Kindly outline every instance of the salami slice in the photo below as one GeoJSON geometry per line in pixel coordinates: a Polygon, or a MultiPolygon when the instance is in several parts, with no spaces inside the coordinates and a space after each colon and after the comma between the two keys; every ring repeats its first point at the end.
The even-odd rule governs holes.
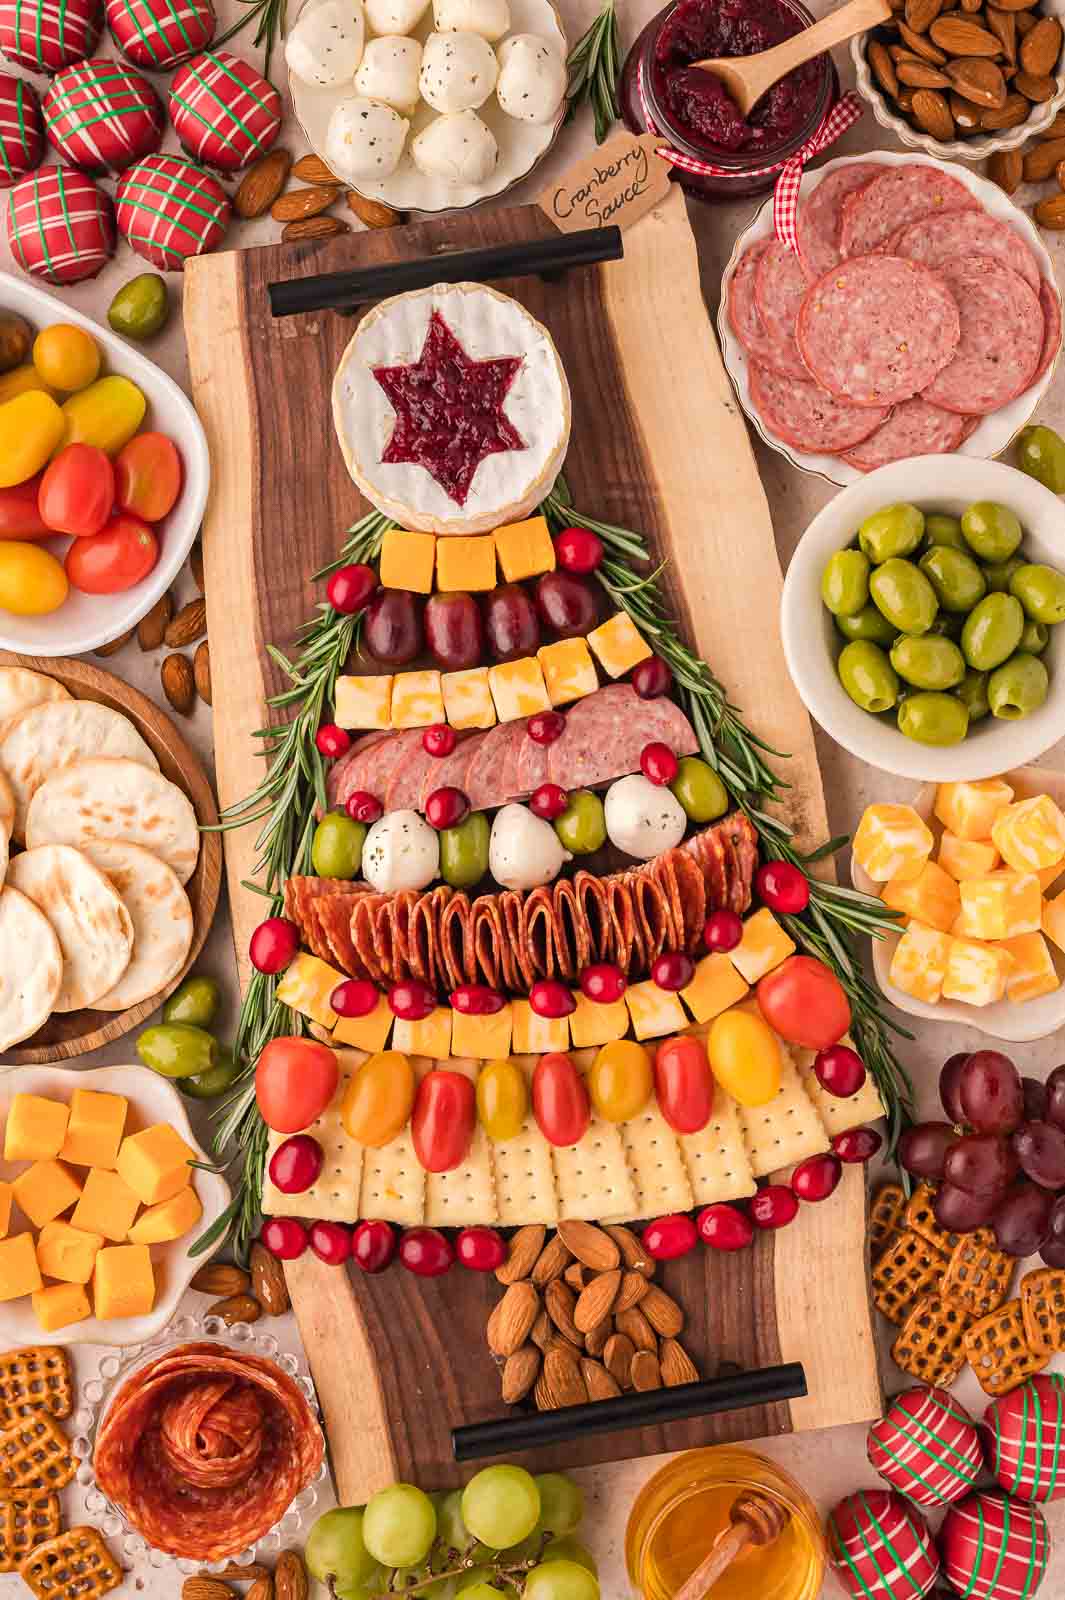
{"type": "Polygon", "coordinates": [[[967,186],[938,168],[921,162],[885,168],[867,185],[843,200],[840,236],[841,255],[845,258],[864,256],[875,250],[900,228],[923,218],[978,207],[979,203],[967,186]]]}
{"type": "Polygon", "coordinates": [[[783,376],[804,377],[805,371],[792,333],[782,342],[772,337],[763,323],[756,301],[755,290],[757,268],[772,244],[770,239],[756,241],[740,259],[730,282],[728,302],[729,319],[737,338],[749,356],[783,376]]]}
{"type": "Polygon", "coordinates": [[[448,989],[454,989],[467,982],[475,981],[475,972],[467,972],[467,953],[472,958],[472,941],[468,938],[471,920],[471,907],[469,899],[464,893],[457,893],[441,909],[439,928],[439,960],[448,989]]]}
{"type": "Polygon", "coordinates": [[[422,788],[417,808],[424,813],[428,798],[437,788],[454,787],[464,792],[469,768],[477,752],[476,734],[464,738],[460,733],[455,749],[447,757],[433,757],[425,769],[422,788]]]}
{"type": "Polygon", "coordinates": [[[958,414],[943,409],[918,396],[898,404],[883,424],[866,439],[852,449],[842,453],[842,458],[860,471],[871,471],[882,465],[912,456],[950,452],[957,448],[964,436],[964,421],[958,414]]]}
{"type": "Polygon", "coordinates": [[[378,954],[375,912],[388,896],[372,893],[359,897],[352,905],[350,931],[358,962],[373,982],[382,985],[387,981],[387,974],[378,954]]]}
{"type": "Polygon", "coordinates": [[[940,269],[958,305],[961,333],[954,356],[924,392],[924,398],[951,411],[983,415],[1008,403],[1032,383],[1044,342],[1044,317],[1036,294],[1016,272],[991,259],[979,257],[943,265],[940,269]]]}
{"type": "Polygon", "coordinates": [[[529,742],[526,719],[521,719],[514,723],[511,738],[503,748],[503,758],[500,779],[502,795],[508,800],[514,799],[520,794],[518,770],[521,750],[529,742]]]}
{"type": "Polygon", "coordinates": [[[751,362],[750,377],[751,397],[765,425],[786,443],[810,452],[835,454],[859,442],[878,427],[888,414],[887,408],[877,409],[849,404],[836,399],[818,384],[811,381],[785,380],[751,362]]]}
{"type": "Polygon", "coordinates": [[[883,172],[880,163],[855,161],[836,168],[822,179],[808,199],[799,208],[796,219],[797,250],[811,280],[819,277],[838,264],[841,258],[840,235],[843,203],[847,196],[864,188],[883,172]]]}
{"type": "Polygon", "coordinates": [[[795,359],[788,363],[797,376],[805,376],[805,371],[795,341],[795,329],[799,307],[810,281],[797,253],[775,238],[760,258],[755,271],[755,299],[760,318],[776,351],[793,350],[795,359]]]}
{"type": "Polygon", "coordinates": [[[421,741],[421,730],[417,730],[417,741],[408,746],[406,752],[393,769],[389,778],[385,801],[385,809],[390,812],[398,810],[417,810],[421,800],[423,787],[430,770],[435,774],[441,762],[426,751],[421,741]]]}
{"type": "Polygon", "coordinates": [[[515,797],[531,795],[535,790],[548,781],[549,757],[549,746],[538,743],[526,734],[518,748],[515,797]]]}
{"type": "Polygon", "coordinates": [[[359,790],[367,790],[383,802],[388,779],[393,769],[412,742],[411,731],[391,732],[378,731],[355,743],[331,769],[327,781],[327,795],[330,805],[343,807],[351,794],[359,790]]]}
{"type": "Polygon", "coordinates": [[[664,742],[678,756],[696,753],[699,744],[685,714],[671,701],[664,697],[643,701],[628,683],[609,685],[569,707],[563,733],[548,749],[548,779],[567,790],[599,785],[625,774],[638,771],[642,749],[650,742],[664,742]]]}
{"type": "Polygon", "coordinates": [[[805,361],[816,381],[837,398],[858,406],[881,407],[896,404],[922,391],[951,360],[960,338],[959,308],[944,276],[918,263],[878,253],[844,261],[809,288],[798,318],[797,339],[805,361]]]}
{"type": "Polygon", "coordinates": [[[1060,350],[1062,331],[1062,319],[1061,304],[1057,289],[1043,276],[1040,280],[1039,299],[1044,318],[1044,338],[1038,364],[1031,380],[1033,384],[1039,380],[1051,365],[1060,350]]]}
{"type": "Polygon", "coordinates": [[[499,782],[503,752],[513,734],[514,725],[510,723],[498,723],[483,734],[478,749],[467,770],[465,791],[472,810],[486,809],[501,803],[499,782]]]}
{"type": "Polygon", "coordinates": [[[1032,249],[1014,228],[979,209],[951,211],[945,216],[926,217],[897,231],[890,242],[891,253],[932,267],[978,256],[995,259],[1016,271],[1037,294],[1041,283],[1039,267],[1032,249]]]}

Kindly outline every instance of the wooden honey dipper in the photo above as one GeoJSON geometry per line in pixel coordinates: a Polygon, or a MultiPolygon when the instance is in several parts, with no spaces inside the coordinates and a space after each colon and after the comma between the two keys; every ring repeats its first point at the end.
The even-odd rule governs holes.
{"type": "Polygon", "coordinates": [[[707,1557],[691,1574],[675,1596],[673,1600],[706,1600],[717,1581],[746,1548],[767,1546],[781,1534],[790,1519],[790,1512],[783,1503],[764,1494],[755,1492],[738,1496],[730,1511],[731,1528],[719,1536],[707,1557]]]}

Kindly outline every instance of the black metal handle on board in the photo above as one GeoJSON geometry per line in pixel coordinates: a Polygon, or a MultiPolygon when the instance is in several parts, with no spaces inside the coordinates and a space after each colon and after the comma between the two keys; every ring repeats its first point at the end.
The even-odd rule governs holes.
{"type": "Polygon", "coordinates": [[[804,1397],[809,1393],[802,1363],[792,1363],[669,1388],[629,1394],[616,1398],[544,1412],[531,1412],[454,1429],[451,1436],[454,1459],[461,1462],[561,1444],[591,1433],[606,1433],[644,1426],[655,1426],[727,1411],[804,1397]]]}
{"type": "Polygon", "coordinates": [[[550,274],[623,258],[621,229],[612,226],[559,234],[548,238],[466,250],[444,250],[440,254],[348,271],[287,280],[267,285],[272,315],[278,317],[330,309],[342,310],[399,293],[430,287],[433,283],[484,282],[502,278],[550,274]]]}

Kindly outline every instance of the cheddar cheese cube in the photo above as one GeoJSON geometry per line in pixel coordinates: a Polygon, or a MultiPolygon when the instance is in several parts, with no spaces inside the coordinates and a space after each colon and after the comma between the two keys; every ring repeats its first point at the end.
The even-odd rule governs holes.
{"type": "Polygon", "coordinates": [[[345,980],[344,975],[316,956],[301,951],[286,969],[277,987],[276,998],[284,1004],[327,1029],[332,1029],[338,1021],[337,1016],[329,1003],[332,993],[345,980]]]}
{"type": "Polygon", "coordinates": [[[910,805],[878,803],[866,807],[852,841],[852,855],[869,877],[880,883],[895,879],[902,881],[917,876],[932,851],[934,840],[932,833],[915,809],[910,805]]]}
{"type": "Polygon", "coordinates": [[[68,1283],[83,1285],[88,1283],[92,1276],[96,1255],[104,1243],[104,1235],[83,1230],[61,1220],[54,1220],[43,1226],[37,1241],[37,1260],[42,1275],[68,1283]]]}
{"type": "Polygon", "coordinates": [[[1012,802],[1014,790],[1003,778],[997,778],[945,783],[938,785],[934,810],[936,816],[947,830],[966,840],[985,840],[992,837],[992,829],[997,816],[1012,802]]]}
{"type": "Polygon", "coordinates": [[[494,536],[496,552],[505,578],[508,583],[518,582],[554,570],[556,566],[556,555],[545,516],[535,516],[521,522],[496,528],[494,536]]]}
{"type": "Polygon", "coordinates": [[[902,880],[894,879],[885,885],[882,898],[888,907],[942,932],[950,932],[960,909],[960,895],[958,883],[937,864],[928,860],[916,877],[902,880]]]}
{"type": "Polygon", "coordinates": [[[998,813],[992,828],[992,839],[1006,863],[1016,871],[1029,872],[1056,865],[1065,858],[1065,816],[1050,796],[1044,794],[1010,805],[998,813]]]}
{"type": "Polygon", "coordinates": [[[66,1136],[60,1158],[73,1164],[114,1169],[128,1111],[128,1101],[124,1096],[75,1088],[72,1096],[66,1136]]]}
{"type": "Polygon", "coordinates": [[[133,1222],[139,1203],[137,1195],[117,1172],[93,1168],[88,1172],[81,1197],[70,1219],[72,1227],[90,1233],[99,1233],[106,1239],[116,1242],[124,1241],[133,1222]]]}
{"type": "Polygon", "coordinates": [[[889,971],[890,981],[898,988],[913,998],[929,1004],[937,1004],[941,997],[943,982],[946,975],[951,941],[949,934],[911,920],[901,937],[892,958],[889,971]]]}
{"type": "Polygon", "coordinates": [[[117,1319],[147,1314],[153,1308],[155,1297],[155,1282],[148,1246],[143,1244],[126,1244],[106,1247],[97,1254],[93,1283],[93,1298],[96,1317],[101,1320],[117,1319]]]}
{"type": "Polygon", "coordinates": [[[462,1052],[452,1049],[452,1030],[453,1016],[458,1016],[449,1007],[437,1006],[427,1017],[412,1022],[397,1017],[393,1024],[392,1048],[408,1055],[422,1056],[440,1060],[462,1052]]]}
{"type": "Polygon", "coordinates": [[[621,1039],[627,1034],[629,1026],[629,1014],[623,998],[610,1002],[593,1002],[578,989],[572,992],[576,1008],[568,1018],[571,1039],[574,1049],[597,1047],[621,1039]]]}
{"type": "Polygon", "coordinates": [[[796,948],[794,942],[776,920],[771,911],[765,906],[745,920],[740,944],[728,954],[728,958],[749,986],[754,985],[765,975],[783,962],[796,948]]]}
{"type": "Polygon", "coordinates": [[[623,997],[637,1039],[657,1038],[681,1030],[688,1024],[677,993],[663,989],[651,981],[628,985],[623,997]]]}
{"type": "Polygon", "coordinates": [[[435,670],[421,670],[396,674],[393,683],[391,710],[392,728],[407,729],[442,723],[445,718],[440,672],[435,670]]]}
{"type": "Polygon", "coordinates": [[[5,1161],[36,1161],[58,1156],[65,1140],[70,1110],[65,1104],[44,1097],[26,1093],[17,1093],[12,1099],[5,1126],[4,1157],[5,1161]]]}
{"type": "Polygon", "coordinates": [[[1040,932],[1030,932],[1003,941],[1004,947],[1012,958],[1012,966],[1007,977],[1007,999],[1013,1003],[1023,1003],[1054,991],[1060,987],[1060,981],[1046,941],[1040,932]]]}
{"type": "Polygon", "coordinates": [[[120,1148],[117,1171],[143,1204],[151,1206],[170,1198],[191,1182],[190,1161],[197,1159],[196,1153],[169,1124],[159,1123],[126,1138],[120,1148]]]}
{"type": "Polygon", "coordinates": [[[496,587],[496,548],[493,534],[480,536],[451,536],[438,539],[436,550],[436,586],[439,591],[488,591],[496,587]]]}
{"type": "Polygon", "coordinates": [[[498,1012],[488,1015],[470,1015],[454,1010],[452,1024],[452,1052],[455,1056],[484,1060],[496,1060],[508,1057],[511,1050],[513,1021],[510,1004],[505,1004],[498,1012]]]}
{"type": "Polygon", "coordinates": [[[384,994],[380,993],[373,1011],[362,1017],[339,1018],[332,1032],[332,1038],[338,1045],[354,1047],[373,1054],[385,1048],[395,1019],[384,994]]]}
{"type": "Polygon", "coordinates": [[[82,1192],[82,1185],[72,1172],[55,1160],[37,1161],[13,1180],[14,1198],[24,1214],[36,1228],[40,1228],[75,1205],[82,1192]]]}
{"type": "Polygon", "coordinates": [[[478,667],[442,675],[441,686],[446,720],[455,729],[485,729],[494,725],[497,720],[490,685],[488,667],[478,667]]]}
{"type": "Polygon", "coordinates": [[[1044,901],[1041,920],[1042,931],[1065,953],[1065,890],[1061,894],[1044,901]]]}
{"type": "Polygon", "coordinates": [[[955,881],[980,878],[995,871],[1000,862],[998,851],[990,841],[966,841],[946,830],[941,837],[937,862],[955,881]]]}
{"type": "Polygon", "coordinates": [[[651,649],[627,613],[621,610],[588,634],[587,643],[604,671],[612,678],[622,677],[641,661],[652,654],[651,649]]]}
{"type": "Polygon", "coordinates": [[[387,730],[391,728],[391,705],[394,678],[392,674],[370,675],[342,675],[337,678],[334,694],[334,720],[340,728],[356,730],[387,730]]]}
{"type": "Polygon", "coordinates": [[[697,1023],[708,1022],[744,997],[748,991],[748,983],[727,955],[712,953],[702,958],[696,965],[692,981],[680,991],[684,1003],[697,1023]]]}
{"type": "Polygon", "coordinates": [[[537,653],[550,701],[553,706],[563,705],[593,693],[599,686],[594,662],[584,639],[562,639],[540,648],[537,653]]]}
{"type": "Polygon", "coordinates": [[[93,1313],[83,1285],[73,1282],[61,1282],[35,1291],[31,1295],[31,1302],[34,1314],[42,1331],[50,1333],[88,1318],[93,1313]]]}
{"type": "Polygon", "coordinates": [[[526,999],[516,999],[511,1002],[512,1020],[512,1050],[516,1055],[539,1054],[566,1051],[570,1045],[570,1017],[563,1017],[554,1019],[543,1017],[534,1012],[526,999]]]}
{"type": "Polygon", "coordinates": [[[950,943],[947,966],[942,988],[942,998],[957,1000],[978,1007],[996,1003],[1003,999],[1012,962],[1009,952],[1000,945],[980,943],[960,938],[953,938],[950,943]]]}
{"type": "Polygon", "coordinates": [[[193,1228],[202,1216],[203,1208],[195,1189],[191,1184],[169,1199],[145,1210],[129,1230],[128,1239],[130,1243],[148,1245],[168,1242],[181,1237],[193,1228]]]}
{"type": "Polygon", "coordinates": [[[9,1232],[13,1195],[12,1185],[8,1182],[0,1181],[0,1239],[6,1237],[9,1232]]]}
{"type": "Polygon", "coordinates": [[[0,1302],[21,1297],[34,1292],[43,1286],[31,1232],[24,1232],[0,1241],[0,1302]]]}
{"type": "Polygon", "coordinates": [[[390,529],[384,535],[379,562],[379,580],[382,587],[406,590],[428,595],[432,592],[434,566],[436,555],[436,537],[431,533],[390,529]]]}
{"type": "Polygon", "coordinates": [[[493,666],[488,669],[490,687],[498,719],[502,722],[528,717],[551,708],[551,703],[539,662],[535,657],[527,657],[493,666]]]}

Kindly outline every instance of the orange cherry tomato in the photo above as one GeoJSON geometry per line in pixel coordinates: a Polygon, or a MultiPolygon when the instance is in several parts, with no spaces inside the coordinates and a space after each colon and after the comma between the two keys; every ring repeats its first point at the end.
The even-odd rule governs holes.
{"type": "Polygon", "coordinates": [[[461,1073],[445,1069],[434,1069],[423,1078],[416,1092],[411,1121],[412,1141],[417,1159],[426,1171],[437,1173],[450,1171],[461,1165],[468,1154],[476,1126],[476,1098],[474,1084],[461,1073]]]}
{"type": "Polygon", "coordinates": [[[545,1138],[554,1146],[565,1147],[577,1144],[588,1129],[590,1118],[590,1103],[587,1088],[568,1055],[560,1052],[544,1055],[534,1070],[532,1081],[532,1096],[534,1116],[545,1138]]]}
{"type": "Polygon", "coordinates": [[[654,1083],[659,1108],[670,1127],[679,1134],[691,1134],[702,1130],[710,1120],[713,1109],[713,1079],[704,1042],[694,1036],[680,1036],[660,1042],[656,1051],[654,1066],[654,1083]]]}
{"type": "Polygon", "coordinates": [[[131,439],[120,451],[115,461],[117,485],[116,502],[120,509],[134,513],[151,524],[166,517],[177,501],[182,485],[182,464],[177,448],[169,437],[156,432],[144,432],[131,439]]]}
{"type": "Polygon", "coordinates": [[[275,1131],[287,1134],[299,1132],[313,1122],[331,1102],[339,1083],[339,1069],[335,1051],[316,1041],[295,1036],[277,1038],[269,1042],[259,1057],[255,1075],[255,1091],[259,1109],[267,1126],[275,1131]]]}
{"type": "Polygon", "coordinates": [[[415,1096],[415,1077],[409,1058],[400,1051],[381,1051],[370,1056],[351,1078],[341,1106],[341,1121],[349,1136],[365,1146],[380,1149],[401,1133],[409,1120],[415,1096]]]}
{"type": "Polygon", "coordinates": [[[715,1078],[722,1088],[742,1105],[754,1107],[766,1104],[775,1097],[780,1088],[782,1047],[770,1026],[755,1011],[733,1006],[716,1017],[711,1024],[707,1038],[707,1056],[715,1078]]]}
{"type": "Polygon", "coordinates": [[[652,1069],[649,1053],[642,1044],[628,1040],[618,1040],[605,1045],[599,1050],[588,1076],[588,1093],[597,1113],[606,1120],[620,1123],[635,1117],[644,1107],[650,1098],[652,1089],[652,1069]]]}
{"type": "Polygon", "coordinates": [[[73,587],[85,593],[108,594],[127,590],[142,580],[155,567],[159,554],[158,542],[153,530],[138,518],[122,513],[115,516],[95,536],[75,539],[67,551],[65,563],[68,578],[73,587]]]}
{"type": "Polygon", "coordinates": [[[115,469],[106,453],[94,446],[77,443],[66,447],[49,463],[42,476],[38,500],[40,515],[50,529],[77,538],[99,535],[111,515],[115,502],[115,469]]]}
{"type": "Polygon", "coordinates": [[[765,1018],[780,1036],[791,1043],[815,1050],[825,1049],[839,1041],[850,1028],[851,1009],[845,992],[837,977],[824,963],[811,956],[796,955],[788,958],[759,982],[756,991],[758,1004],[765,1018]]]}
{"type": "Polygon", "coordinates": [[[43,474],[38,474],[22,483],[0,490],[0,539],[31,540],[50,537],[54,531],[42,520],[38,506],[38,494],[43,474]]]}

